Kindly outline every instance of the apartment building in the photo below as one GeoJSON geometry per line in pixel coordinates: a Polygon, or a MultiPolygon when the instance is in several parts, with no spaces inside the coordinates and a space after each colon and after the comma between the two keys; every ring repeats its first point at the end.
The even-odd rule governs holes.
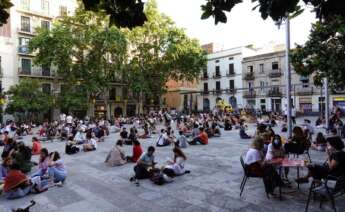
{"type": "MultiPolygon", "coordinates": [[[[243,58],[242,64],[243,80],[243,97],[245,106],[255,108],[259,108],[263,110],[280,112],[285,110],[287,104],[286,77],[285,73],[286,65],[284,46],[280,45],[270,49],[270,51],[264,50],[258,50],[256,54],[252,56],[243,58]]],[[[315,113],[324,110],[325,104],[322,88],[314,86],[313,78],[312,76],[306,77],[298,75],[293,69],[292,66],[291,77],[292,86],[291,91],[292,103],[298,113],[306,114],[315,113]]],[[[330,100],[330,107],[337,105],[343,107],[345,104],[343,94],[332,92],[330,100]]]]}
{"type": "Polygon", "coordinates": [[[238,47],[229,49],[210,53],[207,56],[207,68],[203,71],[199,81],[199,88],[200,94],[197,95],[197,106],[199,111],[205,111],[212,110],[217,104],[218,100],[223,100],[234,108],[239,108],[243,107],[244,102],[243,101],[242,94],[239,89],[243,88],[242,73],[242,58],[246,55],[251,55],[254,51],[249,47],[238,47]]]}

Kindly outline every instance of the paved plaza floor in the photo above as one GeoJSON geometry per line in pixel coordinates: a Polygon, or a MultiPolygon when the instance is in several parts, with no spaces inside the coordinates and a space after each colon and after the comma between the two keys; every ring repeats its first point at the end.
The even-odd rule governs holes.
{"type": "MultiPolygon", "coordinates": [[[[119,138],[119,134],[110,134],[104,143],[100,143],[97,151],[86,153],[82,152],[71,156],[64,154],[64,142],[42,143],[50,151],[57,150],[61,153],[68,172],[68,177],[63,187],[55,187],[46,192],[36,195],[30,195],[24,198],[15,200],[7,200],[0,196],[0,212],[11,211],[11,209],[26,205],[33,199],[38,203],[30,211],[54,212],[63,211],[74,212],[78,211],[89,212],[115,212],[119,211],[134,212],[151,212],[193,211],[197,212],[210,211],[218,212],[223,211],[254,212],[281,211],[304,211],[309,184],[301,185],[300,189],[293,183],[291,189],[283,189],[283,200],[266,197],[262,180],[258,179],[249,179],[242,197],[239,196],[239,189],[243,174],[239,159],[240,155],[246,152],[251,140],[241,140],[237,129],[232,131],[224,132],[221,138],[210,138],[208,146],[191,146],[184,150],[187,156],[186,169],[191,170],[190,174],[175,178],[174,182],[160,186],[154,184],[148,180],[143,180],[138,187],[128,181],[133,173],[133,164],[129,164],[119,167],[108,167],[103,163],[109,150],[119,138]]],[[[156,149],[156,159],[160,166],[164,164],[168,157],[172,157],[172,147],[162,147],[156,149]]],[[[311,201],[310,211],[332,211],[329,202],[325,203],[322,210],[318,208],[318,202],[311,201]]],[[[326,157],[325,153],[316,152],[312,150],[311,154],[313,161],[323,161],[326,157]]],[[[345,211],[345,197],[340,197],[335,201],[339,211],[345,211]]],[[[156,140],[157,134],[152,139],[140,140],[144,150],[156,140]]],[[[289,176],[292,180],[296,178],[296,171],[292,169],[289,176]]],[[[253,134],[255,130],[254,125],[249,125],[248,133],[253,134]]],[[[131,154],[131,146],[125,146],[126,153],[131,154]]],[[[26,136],[25,142],[30,143],[32,137],[26,136]]],[[[38,157],[34,156],[33,160],[38,162],[38,157]]],[[[303,169],[301,173],[305,173],[307,169],[303,169]]]]}

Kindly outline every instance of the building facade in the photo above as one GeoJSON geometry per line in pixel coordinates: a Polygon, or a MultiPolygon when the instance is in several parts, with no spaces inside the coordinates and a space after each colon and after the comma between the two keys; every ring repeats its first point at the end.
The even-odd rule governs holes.
{"type": "MultiPolygon", "coordinates": [[[[253,56],[243,58],[242,64],[243,80],[243,88],[242,92],[245,106],[268,111],[282,112],[286,110],[287,98],[286,83],[287,81],[285,73],[286,69],[286,63],[284,46],[280,46],[275,48],[272,48],[270,52],[264,52],[257,51],[257,54],[253,56]]],[[[325,99],[323,95],[323,91],[321,87],[315,87],[312,76],[307,77],[298,75],[291,66],[291,102],[296,111],[301,114],[314,114],[324,110],[325,106],[325,99]]],[[[335,94],[333,91],[330,100],[330,107],[337,105],[341,106],[344,105],[344,99],[341,93],[335,94]]]]}
{"type": "MultiPolygon", "coordinates": [[[[21,79],[30,78],[37,79],[40,81],[43,91],[52,95],[58,94],[63,86],[61,81],[57,75],[57,71],[56,67],[42,67],[33,65],[33,59],[35,55],[29,52],[28,45],[29,41],[35,36],[37,27],[51,28],[53,21],[67,15],[73,15],[78,5],[77,0],[11,0],[14,6],[10,8],[10,17],[7,24],[0,27],[0,59],[1,81],[1,87],[5,92],[12,86],[18,83],[21,79]]],[[[130,96],[125,84],[121,82],[113,82],[110,89],[106,94],[102,94],[92,99],[92,108],[87,111],[72,111],[82,116],[87,114],[93,117],[111,117],[129,114],[130,115],[137,113],[137,106],[130,96]]],[[[44,118],[48,118],[52,119],[57,117],[60,112],[68,113],[57,108],[44,115],[44,118]]]]}
{"type": "Polygon", "coordinates": [[[200,111],[205,111],[212,110],[217,104],[218,100],[223,100],[234,108],[242,108],[244,103],[242,94],[239,89],[243,88],[242,73],[242,60],[245,55],[249,55],[254,52],[251,48],[247,47],[239,47],[225,50],[224,50],[208,54],[207,57],[207,69],[204,69],[199,81],[199,89],[200,93],[197,97],[197,109],[200,111]]]}

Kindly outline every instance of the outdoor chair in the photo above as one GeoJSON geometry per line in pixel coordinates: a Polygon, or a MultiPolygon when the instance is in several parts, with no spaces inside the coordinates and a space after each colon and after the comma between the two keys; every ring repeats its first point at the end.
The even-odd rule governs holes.
{"type": "MultiPolygon", "coordinates": [[[[240,156],[240,160],[244,173],[244,174],[240,187],[240,198],[242,194],[246,183],[249,178],[261,178],[262,180],[262,177],[257,176],[250,173],[248,171],[246,168],[244,161],[242,156],[240,156]]],[[[266,194],[268,198],[270,197],[268,196],[270,195],[266,194]]]]}
{"type": "Polygon", "coordinates": [[[319,207],[322,208],[322,204],[325,199],[329,199],[331,202],[334,212],[336,212],[335,199],[335,198],[345,194],[345,176],[338,177],[330,176],[325,180],[319,181],[313,180],[313,181],[310,188],[307,202],[305,210],[305,212],[309,211],[308,210],[309,205],[311,197],[312,194],[315,200],[315,195],[319,195],[320,197],[320,203],[319,207]]]}

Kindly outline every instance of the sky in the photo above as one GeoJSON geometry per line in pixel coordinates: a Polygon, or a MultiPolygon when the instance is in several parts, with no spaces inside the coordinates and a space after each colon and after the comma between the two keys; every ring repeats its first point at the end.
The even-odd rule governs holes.
{"type": "MultiPolygon", "coordinates": [[[[256,46],[261,46],[273,41],[278,44],[285,43],[285,26],[281,26],[280,30],[269,17],[266,21],[262,19],[258,10],[252,11],[252,9],[255,5],[249,0],[245,0],[244,3],[236,5],[230,13],[227,13],[228,21],[226,24],[218,23],[218,25],[214,25],[214,20],[211,16],[208,20],[202,20],[200,19],[202,12],[200,7],[206,0],[156,0],[160,11],[173,19],[178,27],[184,28],[188,36],[198,39],[201,44],[211,43],[211,42],[219,44],[223,46],[223,48],[229,48],[253,44],[256,46]]],[[[315,14],[310,12],[310,9],[291,21],[291,44],[293,47],[295,43],[302,44],[307,40],[311,27],[311,23],[315,22],[315,14]]]]}

